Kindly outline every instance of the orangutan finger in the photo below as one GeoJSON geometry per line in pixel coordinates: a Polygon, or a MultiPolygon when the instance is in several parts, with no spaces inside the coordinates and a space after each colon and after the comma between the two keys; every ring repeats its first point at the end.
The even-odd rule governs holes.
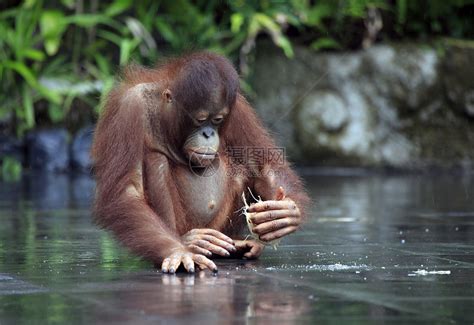
{"type": "Polygon", "coordinates": [[[285,210],[271,210],[262,212],[254,213],[254,214],[250,216],[251,222],[256,225],[259,224],[277,219],[279,219],[287,217],[295,217],[295,218],[299,216],[299,212],[296,210],[289,210],[283,209],[285,210]]]}
{"type": "Polygon", "coordinates": [[[171,257],[170,265],[169,269],[169,273],[173,274],[174,273],[175,273],[181,263],[183,254],[176,254],[172,256],[171,257]]]}
{"type": "Polygon", "coordinates": [[[261,235],[291,226],[296,226],[300,223],[297,219],[293,218],[284,218],[280,219],[274,220],[260,224],[252,229],[253,232],[259,235],[261,235]]]}
{"type": "Polygon", "coordinates": [[[234,252],[236,250],[234,245],[233,245],[214,236],[210,235],[203,235],[201,239],[206,240],[210,242],[215,245],[219,246],[225,249],[230,252],[234,252]]]}
{"type": "Polygon", "coordinates": [[[205,240],[199,240],[195,242],[195,246],[196,245],[209,251],[215,254],[226,257],[229,256],[230,256],[230,254],[227,250],[223,248],[213,244],[205,240]]]}
{"type": "Polygon", "coordinates": [[[196,263],[203,269],[206,268],[210,269],[213,273],[217,273],[217,267],[214,262],[202,255],[196,254],[194,254],[193,258],[196,263]]]}
{"type": "Polygon", "coordinates": [[[260,240],[268,242],[278,239],[293,232],[297,230],[297,227],[295,226],[292,226],[284,228],[271,232],[259,237],[261,239],[260,240]]]}
{"type": "Polygon", "coordinates": [[[163,273],[168,273],[169,271],[169,267],[171,259],[169,258],[165,258],[162,263],[161,268],[161,269],[163,273]]]}
{"type": "Polygon", "coordinates": [[[207,256],[212,256],[212,253],[208,250],[193,244],[187,247],[192,250],[193,253],[200,254],[207,256]]]}
{"type": "Polygon", "coordinates": [[[247,211],[248,212],[261,212],[269,210],[283,210],[287,209],[292,210],[296,210],[296,205],[293,201],[289,200],[283,200],[279,201],[273,200],[267,200],[269,201],[264,201],[255,203],[250,206],[247,211]]]}
{"type": "Polygon", "coordinates": [[[256,258],[260,256],[264,248],[264,246],[263,245],[255,244],[253,246],[252,244],[250,251],[249,251],[243,255],[245,258],[252,259],[256,258]]]}
{"type": "Polygon", "coordinates": [[[242,250],[252,246],[249,241],[245,240],[239,240],[235,242],[235,246],[237,250],[242,250]]]}
{"type": "Polygon", "coordinates": [[[193,259],[191,254],[187,254],[183,256],[182,261],[183,264],[185,268],[189,273],[193,273],[195,272],[194,263],[193,259]]]}
{"type": "Polygon", "coordinates": [[[234,243],[234,241],[229,237],[224,234],[223,233],[213,229],[207,228],[209,229],[204,229],[204,233],[218,238],[221,240],[228,242],[228,243],[233,245],[234,243]]]}

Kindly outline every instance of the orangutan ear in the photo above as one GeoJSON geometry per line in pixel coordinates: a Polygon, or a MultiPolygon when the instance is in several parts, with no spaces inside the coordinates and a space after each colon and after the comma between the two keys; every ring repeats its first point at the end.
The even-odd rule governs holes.
{"type": "Polygon", "coordinates": [[[167,89],[163,91],[162,95],[165,100],[167,103],[171,103],[173,100],[171,91],[168,89],[167,89]]]}

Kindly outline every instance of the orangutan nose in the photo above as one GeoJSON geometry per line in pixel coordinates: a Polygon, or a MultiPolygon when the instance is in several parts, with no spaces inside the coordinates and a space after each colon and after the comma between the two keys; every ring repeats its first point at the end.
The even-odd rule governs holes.
{"type": "Polygon", "coordinates": [[[202,131],[202,135],[207,139],[211,137],[215,136],[215,130],[210,127],[204,127],[202,131]]]}

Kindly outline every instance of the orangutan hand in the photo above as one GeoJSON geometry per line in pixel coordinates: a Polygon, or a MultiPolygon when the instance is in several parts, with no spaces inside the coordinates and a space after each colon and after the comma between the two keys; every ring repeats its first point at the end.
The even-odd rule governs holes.
{"type": "Polygon", "coordinates": [[[217,273],[217,267],[214,262],[209,259],[203,255],[199,254],[195,254],[186,250],[185,248],[181,248],[174,250],[174,252],[163,260],[161,267],[162,273],[169,273],[174,274],[181,264],[183,265],[187,272],[191,273],[195,273],[195,264],[201,269],[210,269],[213,273],[217,273]]]}
{"type": "Polygon", "coordinates": [[[244,258],[251,259],[255,259],[259,257],[262,253],[264,249],[265,245],[261,244],[254,240],[235,240],[235,246],[237,249],[237,254],[242,254],[244,258]]]}
{"type": "Polygon", "coordinates": [[[218,231],[213,229],[193,229],[188,232],[182,236],[182,243],[192,252],[197,254],[201,254],[207,256],[212,256],[212,254],[221,255],[219,256],[229,257],[231,253],[236,251],[233,240],[229,237],[218,231]]]}
{"type": "Polygon", "coordinates": [[[279,187],[277,191],[276,200],[270,200],[254,203],[248,208],[248,212],[251,213],[250,218],[254,226],[252,230],[257,234],[262,241],[269,242],[278,239],[295,231],[298,229],[302,222],[302,215],[296,203],[291,198],[285,198],[285,193],[283,188],[279,187]]]}

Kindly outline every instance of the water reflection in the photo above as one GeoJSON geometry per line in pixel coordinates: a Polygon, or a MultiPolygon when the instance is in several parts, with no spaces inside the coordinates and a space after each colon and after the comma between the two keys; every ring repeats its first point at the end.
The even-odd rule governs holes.
{"type": "Polygon", "coordinates": [[[0,182],[0,203],[7,208],[18,206],[26,203],[31,204],[33,209],[38,210],[52,209],[85,208],[89,207],[93,198],[95,183],[89,175],[85,174],[63,174],[40,172],[34,172],[24,177],[21,181],[14,183],[8,183],[0,182]]]}
{"type": "Polygon", "coordinates": [[[306,296],[292,292],[285,292],[284,287],[278,280],[266,279],[262,280],[257,276],[252,276],[237,273],[233,276],[226,275],[214,276],[207,272],[200,272],[195,275],[163,275],[151,276],[137,275],[121,278],[121,283],[130,283],[134,286],[108,288],[115,291],[114,300],[108,302],[119,310],[137,311],[146,315],[160,315],[161,320],[173,319],[177,317],[192,320],[197,323],[234,323],[236,319],[250,323],[255,319],[259,319],[259,323],[272,324],[276,321],[292,324],[295,319],[309,311],[309,302],[306,296]]]}
{"type": "Polygon", "coordinates": [[[473,315],[468,307],[473,295],[465,289],[473,286],[474,212],[474,180],[473,176],[447,175],[410,175],[400,176],[378,175],[339,176],[319,175],[305,178],[314,203],[311,219],[300,232],[284,240],[277,251],[268,249],[259,261],[235,261],[219,260],[220,272],[217,278],[205,272],[190,276],[180,274],[175,276],[163,275],[155,271],[150,264],[131,256],[106,233],[97,229],[91,222],[90,208],[94,190],[94,181],[86,175],[31,174],[17,183],[0,183],[0,321],[27,322],[38,319],[56,322],[126,322],[189,321],[209,323],[272,323],[276,322],[294,323],[350,317],[407,322],[425,320],[429,317],[459,321],[473,315]],[[449,270],[451,274],[409,277],[416,269],[449,270]],[[412,296],[422,302],[419,308],[413,308],[412,296]]]}

